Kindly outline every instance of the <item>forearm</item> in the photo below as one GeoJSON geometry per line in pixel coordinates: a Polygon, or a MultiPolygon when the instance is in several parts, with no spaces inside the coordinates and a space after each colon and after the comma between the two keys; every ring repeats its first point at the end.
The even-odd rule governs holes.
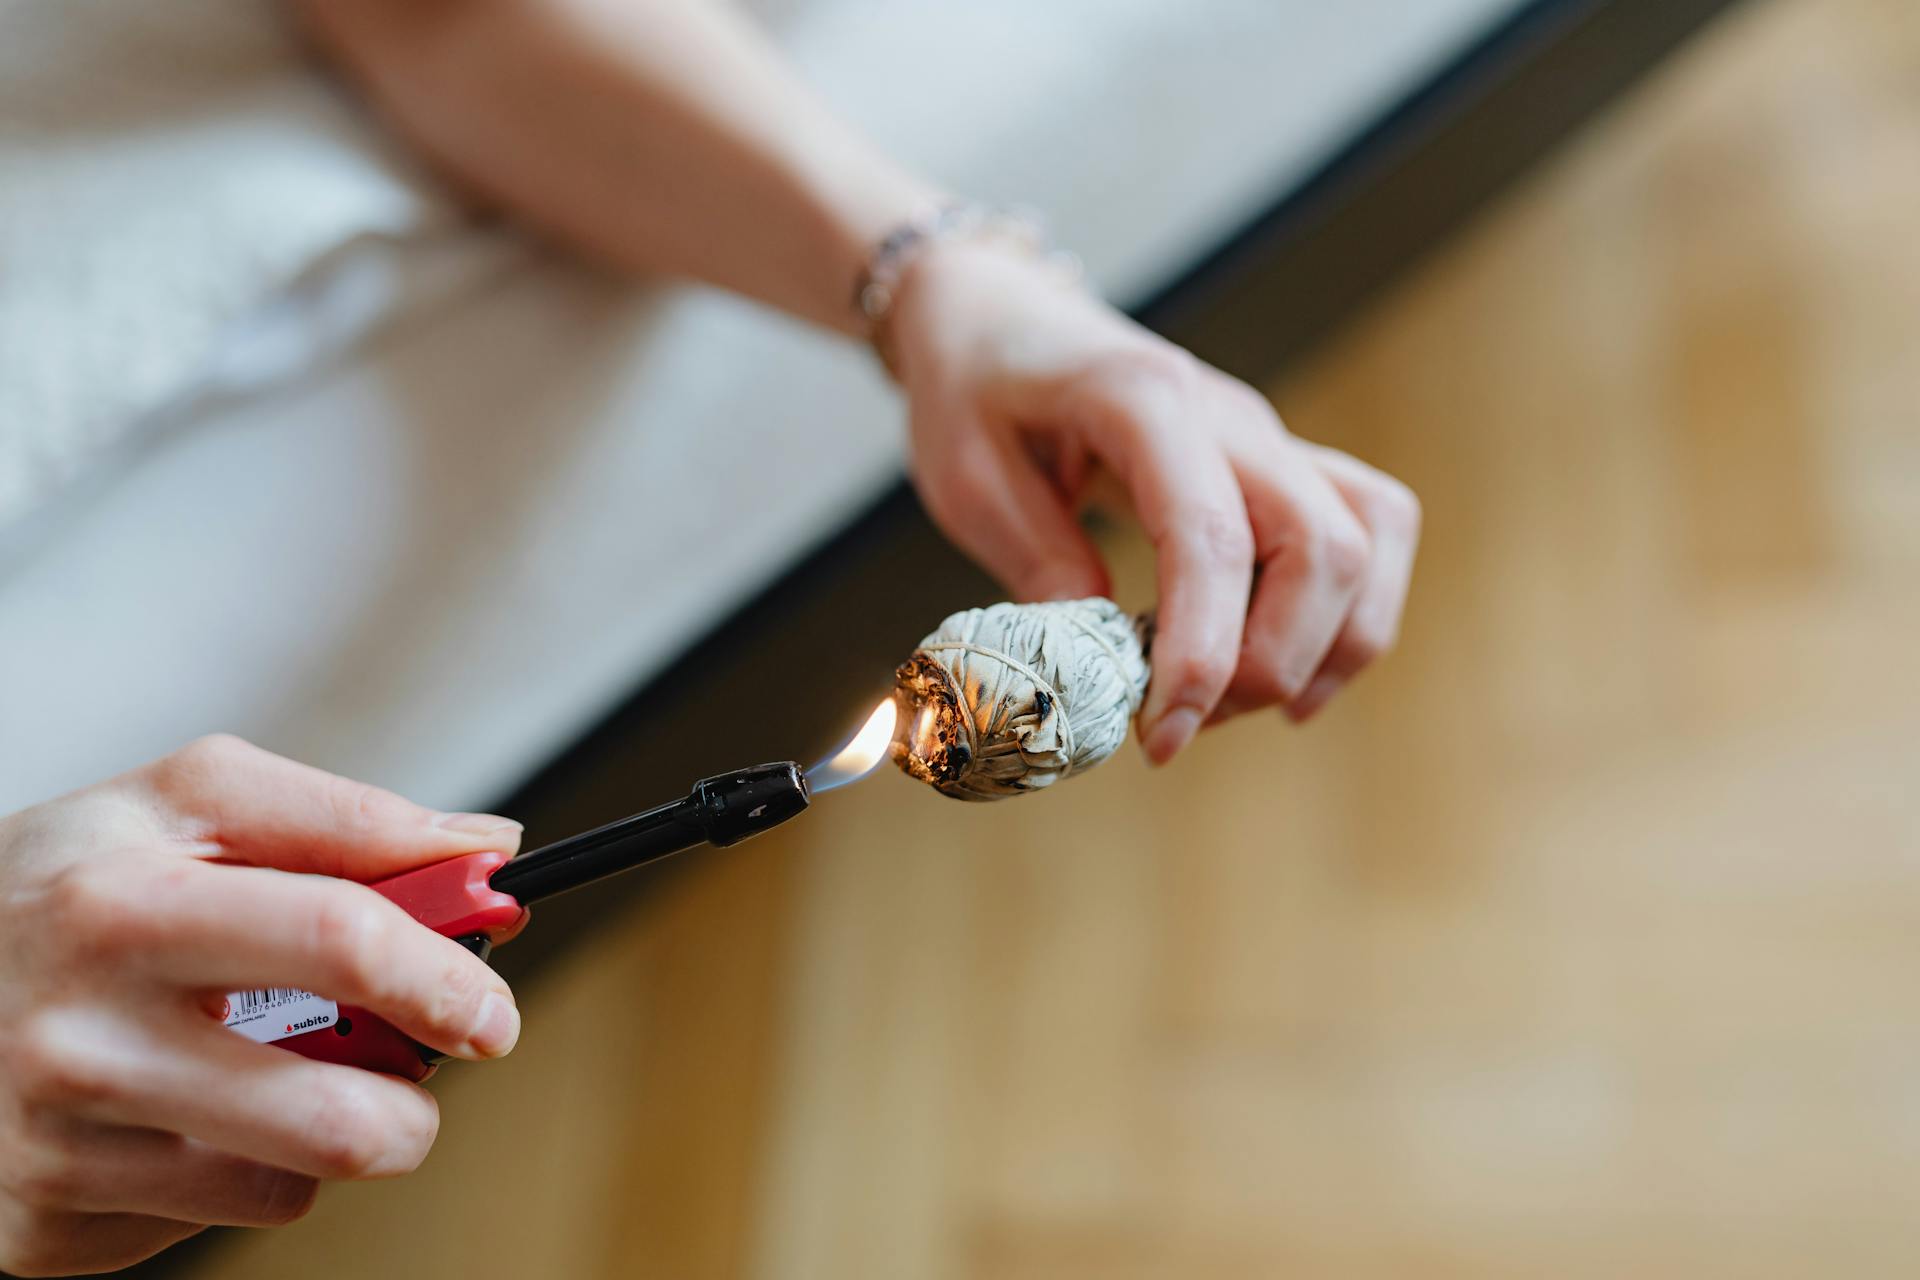
{"type": "Polygon", "coordinates": [[[712,0],[460,0],[399,4],[387,0],[296,0],[322,45],[336,53],[401,129],[444,169],[489,200],[623,269],[699,279],[750,296],[822,325],[854,332],[851,287],[873,242],[935,201],[936,192],[896,166],[840,122],[797,81],[741,15],[712,0]]]}

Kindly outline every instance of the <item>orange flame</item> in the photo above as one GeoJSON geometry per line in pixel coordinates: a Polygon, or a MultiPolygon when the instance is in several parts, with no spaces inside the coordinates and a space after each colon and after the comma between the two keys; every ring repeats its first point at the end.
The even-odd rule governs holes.
{"type": "Polygon", "coordinates": [[[889,697],[876,706],[863,725],[839,750],[808,772],[808,781],[812,791],[819,792],[841,786],[866,776],[887,756],[897,725],[897,709],[894,699],[889,697]]]}

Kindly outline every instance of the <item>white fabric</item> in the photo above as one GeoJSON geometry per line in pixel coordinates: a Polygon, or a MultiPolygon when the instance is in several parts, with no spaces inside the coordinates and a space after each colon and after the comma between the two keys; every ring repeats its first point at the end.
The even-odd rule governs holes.
{"type": "Polygon", "coordinates": [[[469,230],[453,205],[312,68],[274,0],[0,0],[0,526],[51,495],[123,436],[214,384],[248,387],[303,369],[411,306],[451,293],[497,261],[499,241],[469,230]],[[372,250],[337,279],[331,268],[358,248],[372,250]]]}
{"type": "MultiPolygon", "coordinates": [[[[899,477],[899,407],[863,352],[731,299],[692,291],[624,291],[524,246],[509,246],[510,263],[450,304],[395,326],[345,360],[250,399],[209,402],[93,468],[33,519],[0,531],[0,812],[81,784],[217,728],[449,807],[487,803],[523,777],[899,477]]],[[[1103,286],[1123,301],[1156,284],[1275,195],[1516,0],[1382,0],[1352,7],[1301,0],[979,0],[782,0],[773,22],[804,75],[882,142],[961,192],[1040,205],[1103,286]]],[[[258,100],[228,83],[229,99],[153,114],[150,128],[107,115],[98,131],[49,130],[30,144],[58,167],[105,146],[142,171],[158,169],[177,132],[237,111],[236,142],[259,127],[258,100]]],[[[167,23],[239,20],[236,0],[0,0],[3,50],[20,14],[112,7],[171,56],[167,23]]],[[[365,237],[286,268],[299,278],[359,256],[365,237]]],[[[78,252],[55,226],[42,242],[11,241],[7,254],[78,252]]],[[[363,163],[405,177],[382,140],[362,131],[363,163]]],[[[791,750],[804,759],[852,726],[834,724],[791,750]]],[[[26,58],[5,61],[0,94],[12,94],[26,58]]],[[[260,224],[235,217],[223,232],[244,242],[260,224]]],[[[413,237],[381,235],[400,257],[413,258],[413,237]]],[[[339,155],[333,132],[297,145],[339,155]]],[[[13,262],[0,258],[0,296],[13,292],[13,262]]],[[[24,424],[0,419],[1,450],[24,424]]],[[[24,128],[0,112],[11,149],[24,128]]],[[[132,281],[114,305],[139,306],[132,281]]]]}

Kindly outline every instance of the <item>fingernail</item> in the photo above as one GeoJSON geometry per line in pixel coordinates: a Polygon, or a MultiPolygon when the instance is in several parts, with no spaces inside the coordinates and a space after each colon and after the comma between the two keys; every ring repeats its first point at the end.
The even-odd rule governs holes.
{"type": "Polygon", "coordinates": [[[481,835],[492,835],[522,830],[522,824],[513,820],[495,815],[472,813],[446,813],[434,819],[433,825],[441,829],[464,834],[481,835]]]}
{"type": "Polygon", "coordinates": [[[1163,764],[1185,747],[1197,733],[1202,720],[1202,714],[1197,708],[1179,707],[1164,713],[1147,738],[1146,750],[1150,760],[1156,764],[1163,764]]]}
{"type": "Polygon", "coordinates": [[[484,1001],[470,1042],[475,1050],[487,1058],[505,1056],[516,1044],[522,1023],[516,1006],[510,998],[498,993],[489,993],[484,1001]]]}

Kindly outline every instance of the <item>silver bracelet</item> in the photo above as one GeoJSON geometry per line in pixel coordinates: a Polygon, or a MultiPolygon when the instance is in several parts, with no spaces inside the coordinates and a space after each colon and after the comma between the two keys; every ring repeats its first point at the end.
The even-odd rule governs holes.
{"type": "Polygon", "coordinates": [[[928,215],[899,224],[875,245],[856,282],[852,304],[865,323],[868,340],[889,372],[897,375],[888,332],[899,284],[909,267],[927,250],[939,244],[978,239],[1000,240],[1018,246],[1054,267],[1069,282],[1081,280],[1084,270],[1076,255],[1049,247],[1044,224],[1037,212],[1022,208],[1003,208],[974,202],[954,201],[941,206],[928,215]]]}

